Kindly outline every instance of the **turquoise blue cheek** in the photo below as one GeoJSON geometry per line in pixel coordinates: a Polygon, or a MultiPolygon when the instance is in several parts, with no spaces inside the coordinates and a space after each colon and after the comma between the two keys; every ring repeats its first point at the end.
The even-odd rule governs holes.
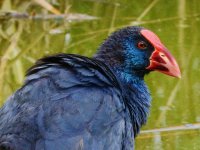
{"type": "Polygon", "coordinates": [[[136,43],[135,45],[133,42],[126,42],[125,44],[124,42],[125,50],[126,50],[125,53],[125,66],[129,68],[130,69],[144,69],[149,65],[149,61],[150,53],[146,50],[141,50],[135,47],[136,43]]]}

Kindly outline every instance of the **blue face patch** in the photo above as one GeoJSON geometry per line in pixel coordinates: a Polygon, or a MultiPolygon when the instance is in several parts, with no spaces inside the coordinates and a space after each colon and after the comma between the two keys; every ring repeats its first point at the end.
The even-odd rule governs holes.
{"type": "Polygon", "coordinates": [[[124,66],[126,69],[126,71],[131,72],[135,70],[135,71],[140,70],[145,70],[145,69],[150,63],[149,59],[153,51],[153,48],[145,39],[141,38],[135,38],[129,37],[131,38],[124,39],[123,43],[124,53],[125,58],[124,59],[124,66]],[[138,48],[138,43],[140,42],[143,41],[148,44],[146,48],[142,49],[138,48]]]}

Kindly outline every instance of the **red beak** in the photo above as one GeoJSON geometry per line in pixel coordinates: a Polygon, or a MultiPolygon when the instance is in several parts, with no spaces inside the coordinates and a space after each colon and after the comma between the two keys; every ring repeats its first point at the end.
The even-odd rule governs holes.
{"type": "Polygon", "coordinates": [[[141,33],[153,46],[155,48],[151,56],[150,57],[150,64],[146,69],[150,70],[154,71],[152,70],[158,71],[171,76],[181,78],[181,73],[178,65],[175,59],[170,53],[167,48],[163,45],[158,37],[152,32],[146,29],[142,29],[141,32],[141,33]]]}

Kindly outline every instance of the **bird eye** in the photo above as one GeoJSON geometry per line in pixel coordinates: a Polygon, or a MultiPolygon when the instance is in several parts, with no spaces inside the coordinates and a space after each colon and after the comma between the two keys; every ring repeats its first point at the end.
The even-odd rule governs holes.
{"type": "Polygon", "coordinates": [[[147,47],[147,43],[143,41],[139,41],[137,45],[138,48],[141,49],[146,49],[147,47]]]}

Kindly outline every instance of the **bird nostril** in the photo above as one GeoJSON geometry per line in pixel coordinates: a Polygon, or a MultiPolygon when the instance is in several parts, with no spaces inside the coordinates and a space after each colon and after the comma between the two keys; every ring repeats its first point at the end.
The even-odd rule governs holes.
{"type": "Polygon", "coordinates": [[[162,57],[165,57],[165,55],[163,54],[159,55],[162,57]]]}

